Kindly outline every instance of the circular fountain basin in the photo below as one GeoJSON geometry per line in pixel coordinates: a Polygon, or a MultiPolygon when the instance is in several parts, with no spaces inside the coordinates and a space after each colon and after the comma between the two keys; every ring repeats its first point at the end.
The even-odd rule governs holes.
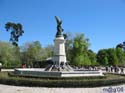
{"type": "Polygon", "coordinates": [[[27,76],[42,77],[75,77],[90,76],[104,76],[101,70],[86,71],[44,71],[44,69],[40,69],[30,68],[16,68],[14,71],[15,74],[21,76],[27,76]]]}

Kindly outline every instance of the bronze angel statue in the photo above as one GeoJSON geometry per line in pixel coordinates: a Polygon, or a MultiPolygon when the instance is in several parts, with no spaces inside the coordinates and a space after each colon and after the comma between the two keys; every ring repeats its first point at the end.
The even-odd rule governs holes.
{"type": "Polygon", "coordinates": [[[56,15],[55,17],[57,24],[57,30],[56,37],[62,36],[62,34],[63,30],[61,26],[62,22],[56,15]]]}

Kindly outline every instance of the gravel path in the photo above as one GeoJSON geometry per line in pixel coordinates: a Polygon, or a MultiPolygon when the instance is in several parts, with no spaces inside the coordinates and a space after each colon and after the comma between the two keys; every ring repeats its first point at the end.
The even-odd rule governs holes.
{"type": "Polygon", "coordinates": [[[0,93],[125,93],[125,89],[124,91],[125,85],[118,86],[106,87],[91,88],[49,88],[35,87],[23,87],[15,86],[1,85],[0,83],[0,93]]]}

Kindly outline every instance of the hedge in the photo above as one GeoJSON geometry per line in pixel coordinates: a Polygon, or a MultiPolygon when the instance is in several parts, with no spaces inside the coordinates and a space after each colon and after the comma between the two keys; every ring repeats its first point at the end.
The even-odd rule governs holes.
{"type": "MultiPolygon", "coordinates": [[[[96,80],[96,76],[94,79],[85,79],[85,78],[80,80],[80,78],[78,79],[56,79],[58,80],[54,79],[45,79],[47,80],[40,78],[34,78],[18,77],[14,77],[6,76],[8,77],[1,76],[0,79],[0,83],[3,84],[11,85],[22,86],[38,87],[58,87],[71,88],[78,87],[76,88],[85,87],[96,87],[107,86],[111,85],[124,84],[125,82],[125,78],[118,79],[116,78],[111,79],[105,78],[99,79],[98,77],[96,80]]],[[[89,78],[91,78],[90,76],[89,78]]]]}

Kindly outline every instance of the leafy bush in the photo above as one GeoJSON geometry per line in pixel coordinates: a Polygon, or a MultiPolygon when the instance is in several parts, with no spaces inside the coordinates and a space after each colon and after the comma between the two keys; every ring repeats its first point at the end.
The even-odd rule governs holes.
{"type": "Polygon", "coordinates": [[[3,84],[11,85],[24,86],[28,86],[32,87],[30,86],[39,87],[63,87],[67,88],[72,87],[97,87],[110,85],[114,85],[121,84],[125,83],[125,78],[124,76],[116,75],[108,74],[104,77],[103,78],[101,77],[81,77],[63,78],[65,77],[61,78],[54,77],[52,78],[37,78],[37,79],[33,77],[32,78],[28,77],[29,78],[24,77],[14,76],[14,74],[10,73],[8,76],[7,73],[0,73],[0,83],[3,84]]]}

